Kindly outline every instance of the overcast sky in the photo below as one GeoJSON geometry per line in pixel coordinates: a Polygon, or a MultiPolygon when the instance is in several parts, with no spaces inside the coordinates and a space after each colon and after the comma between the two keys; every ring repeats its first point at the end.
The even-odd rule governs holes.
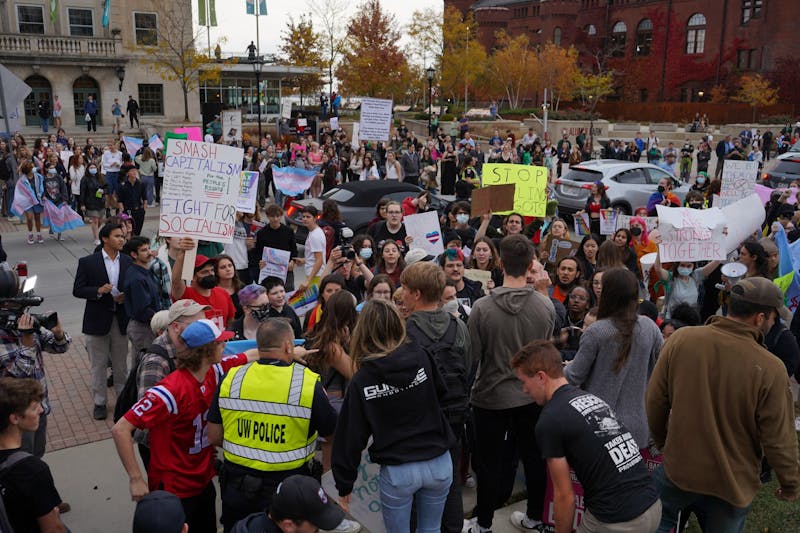
{"type": "MultiPolygon", "coordinates": [[[[212,48],[219,37],[227,36],[227,42],[221,45],[224,54],[245,55],[247,46],[251,40],[256,41],[256,16],[247,15],[245,9],[245,0],[216,0],[216,9],[218,26],[211,28],[211,38],[212,48]]],[[[290,15],[297,21],[301,14],[310,12],[306,0],[267,0],[268,16],[258,16],[260,37],[260,49],[262,54],[277,53],[281,34],[290,15]]],[[[443,0],[380,0],[385,10],[395,15],[397,21],[401,27],[409,22],[413,11],[431,7],[442,9],[443,0]]],[[[344,25],[361,2],[352,0],[348,11],[342,15],[342,25],[344,25]]],[[[205,28],[203,27],[199,45],[203,46],[206,42],[205,28]]],[[[197,25],[197,2],[193,1],[194,21],[197,25]]]]}

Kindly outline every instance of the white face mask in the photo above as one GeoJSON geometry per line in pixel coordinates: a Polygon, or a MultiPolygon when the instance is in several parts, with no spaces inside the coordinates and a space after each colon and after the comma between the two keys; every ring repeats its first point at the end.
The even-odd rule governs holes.
{"type": "Polygon", "coordinates": [[[459,305],[457,300],[451,300],[447,302],[442,306],[442,310],[448,313],[452,314],[458,312],[458,307],[459,305]]]}
{"type": "Polygon", "coordinates": [[[461,213],[456,215],[456,221],[460,224],[467,224],[469,220],[469,215],[461,213]]]}

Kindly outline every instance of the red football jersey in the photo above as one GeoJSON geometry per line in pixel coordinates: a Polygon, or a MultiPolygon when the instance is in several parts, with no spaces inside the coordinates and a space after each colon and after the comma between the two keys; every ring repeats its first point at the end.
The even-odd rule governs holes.
{"type": "Polygon", "coordinates": [[[148,483],[150,491],[162,489],[184,498],[199,495],[215,474],[213,466],[213,448],[208,441],[207,430],[207,413],[222,378],[229,369],[247,363],[247,356],[243,354],[223,357],[222,363],[212,365],[201,384],[187,369],[180,369],[170,374],[149,390],[125,415],[126,420],[139,429],[150,429],[149,439],[151,456],[148,472],[148,483]]]}
{"type": "Polygon", "coordinates": [[[182,297],[184,299],[190,299],[202,305],[207,305],[212,308],[205,312],[207,318],[214,321],[220,330],[224,331],[229,323],[233,320],[236,310],[231,297],[225,290],[219,287],[214,287],[208,297],[202,296],[192,287],[187,287],[182,297]]]}

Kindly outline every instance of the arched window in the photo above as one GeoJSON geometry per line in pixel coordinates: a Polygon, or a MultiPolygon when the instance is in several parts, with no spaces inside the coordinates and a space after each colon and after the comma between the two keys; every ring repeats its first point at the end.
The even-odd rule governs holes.
{"type": "Polygon", "coordinates": [[[651,50],[653,25],[651,19],[643,19],[639,24],[637,28],[636,41],[635,55],[640,56],[646,56],[650,54],[650,48],[651,50]]]}
{"type": "Polygon", "coordinates": [[[619,21],[614,24],[610,41],[611,49],[611,55],[614,57],[624,57],[625,53],[626,37],[627,27],[623,21],[619,21]]]}
{"type": "Polygon", "coordinates": [[[561,44],[562,31],[560,27],[555,27],[554,31],[553,32],[553,43],[558,46],[561,44]]]}
{"type": "MultiPolygon", "coordinates": [[[[97,105],[98,110],[102,109],[100,99],[100,89],[97,81],[87,75],[83,75],[75,80],[73,84],[73,101],[75,116],[75,125],[85,125],[85,112],[83,114],[84,104],[88,96],[92,95],[97,105]]],[[[96,119],[98,124],[101,124],[102,113],[98,112],[96,119]]]]}
{"type": "Polygon", "coordinates": [[[704,15],[700,13],[696,13],[690,17],[687,26],[686,54],[702,54],[704,51],[704,43],[706,31],[706,19],[704,15]]]}
{"type": "Polygon", "coordinates": [[[597,34],[597,30],[595,26],[592,24],[590,24],[585,27],[586,34],[590,36],[594,36],[597,34]]]}

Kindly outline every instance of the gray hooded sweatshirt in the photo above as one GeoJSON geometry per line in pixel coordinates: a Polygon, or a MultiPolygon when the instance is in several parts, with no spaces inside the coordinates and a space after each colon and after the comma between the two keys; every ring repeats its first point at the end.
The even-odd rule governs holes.
{"type": "Polygon", "coordinates": [[[472,406],[492,410],[508,409],[530,404],[532,400],[522,389],[522,385],[511,365],[511,360],[518,350],[532,341],[542,339],[548,339],[552,336],[555,320],[554,306],[548,297],[528,287],[522,288],[499,287],[475,303],[472,309],[468,325],[472,347],[473,357],[477,359],[478,369],[472,392],[472,406]]]}

